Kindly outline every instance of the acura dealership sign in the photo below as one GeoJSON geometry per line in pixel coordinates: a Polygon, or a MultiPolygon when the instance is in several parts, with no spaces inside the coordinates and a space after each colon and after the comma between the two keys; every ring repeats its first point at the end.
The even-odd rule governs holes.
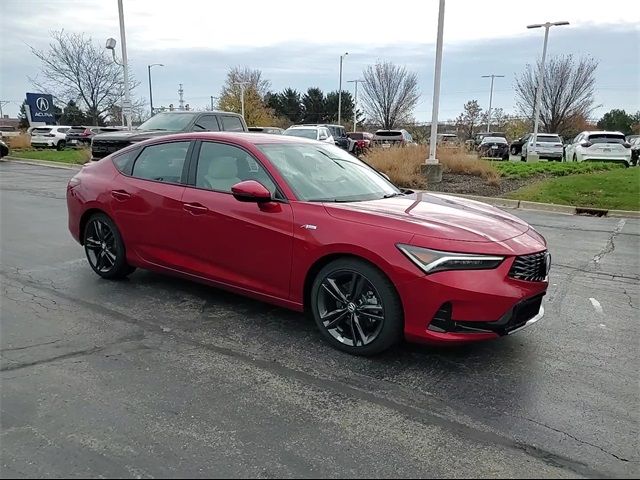
{"type": "Polygon", "coordinates": [[[35,123],[43,122],[49,124],[55,124],[54,107],[52,95],[48,94],[34,93],[26,93],[26,100],[30,111],[31,121],[35,123]]]}

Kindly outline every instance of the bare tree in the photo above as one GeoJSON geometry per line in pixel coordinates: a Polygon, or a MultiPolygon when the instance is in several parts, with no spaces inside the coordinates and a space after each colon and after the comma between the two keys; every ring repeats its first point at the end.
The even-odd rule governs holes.
{"type": "MultiPolygon", "coordinates": [[[[587,118],[598,106],[594,104],[595,74],[598,62],[589,57],[584,57],[576,62],[572,55],[552,57],[545,66],[544,83],[541,100],[540,119],[542,130],[551,133],[565,134],[574,130],[574,123],[583,118],[587,118]]],[[[529,118],[533,118],[540,63],[534,69],[532,65],[527,65],[524,71],[516,80],[515,85],[517,107],[522,114],[529,118]]]]}
{"type": "MultiPolygon", "coordinates": [[[[104,49],[94,43],[90,37],[61,31],[51,32],[52,40],[47,49],[41,50],[30,47],[32,52],[41,62],[40,77],[30,78],[34,86],[51,93],[64,103],[72,100],[78,103],[85,111],[88,118],[96,125],[104,122],[104,116],[119,101],[123,94],[123,75],[122,68],[107,57],[104,49]]],[[[131,90],[139,84],[134,80],[130,80],[131,90]]]]}
{"type": "Polygon", "coordinates": [[[482,109],[476,99],[466,102],[463,108],[463,112],[456,119],[456,126],[461,135],[465,139],[471,139],[473,136],[477,127],[481,124],[483,118],[482,109]]]}
{"type": "Polygon", "coordinates": [[[391,129],[410,118],[419,97],[418,80],[416,72],[407,72],[406,68],[398,66],[390,62],[383,62],[366,68],[363,72],[363,96],[362,100],[365,112],[372,121],[377,122],[385,129],[391,129]]]}

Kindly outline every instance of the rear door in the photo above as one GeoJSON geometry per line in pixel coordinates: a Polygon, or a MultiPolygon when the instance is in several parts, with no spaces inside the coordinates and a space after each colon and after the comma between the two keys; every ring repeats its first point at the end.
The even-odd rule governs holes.
{"type": "Polygon", "coordinates": [[[190,169],[188,186],[183,197],[183,218],[180,234],[183,249],[189,256],[186,271],[220,282],[278,298],[288,298],[293,239],[293,216],[291,206],[279,192],[274,181],[266,171],[260,161],[239,147],[223,143],[203,141],[200,145],[196,164],[190,169]],[[255,180],[267,187],[278,200],[267,204],[247,203],[236,200],[231,193],[231,187],[243,180],[255,180]]]}
{"type": "Polygon", "coordinates": [[[182,196],[185,189],[184,184],[186,180],[186,160],[191,150],[192,143],[187,141],[161,143],[147,146],[132,159],[116,157],[114,161],[123,174],[118,177],[113,188],[110,192],[112,211],[123,236],[128,249],[133,249],[134,253],[147,262],[171,268],[180,267],[183,263],[183,253],[180,249],[180,238],[182,234],[180,227],[183,211],[182,196]]]}

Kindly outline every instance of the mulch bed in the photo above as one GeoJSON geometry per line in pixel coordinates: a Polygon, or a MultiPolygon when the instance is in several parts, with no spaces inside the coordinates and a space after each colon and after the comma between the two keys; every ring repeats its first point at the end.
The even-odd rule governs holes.
{"type": "Polygon", "coordinates": [[[525,179],[515,178],[500,178],[500,185],[491,185],[487,184],[485,179],[477,176],[464,174],[444,173],[443,178],[441,183],[428,185],[426,190],[436,192],[456,194],[464,194],[494,197],[499,197],[505,194],[516,190],[526,185],[536,182],[545,178],[546,176],[542,175],[531,177],[525,179]]]}

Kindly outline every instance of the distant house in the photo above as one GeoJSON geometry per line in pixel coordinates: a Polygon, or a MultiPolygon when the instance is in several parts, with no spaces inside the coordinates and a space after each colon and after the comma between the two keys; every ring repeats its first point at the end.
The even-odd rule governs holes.
{"type": "Polygon", "coordinates": [[[11,118],[7,115],[3,115],[3,116],[0,120],[0,126],[7,127],[13,127],[17,129],[18,129],[20,121],[20,119],[16,118],[11,118]]]}

